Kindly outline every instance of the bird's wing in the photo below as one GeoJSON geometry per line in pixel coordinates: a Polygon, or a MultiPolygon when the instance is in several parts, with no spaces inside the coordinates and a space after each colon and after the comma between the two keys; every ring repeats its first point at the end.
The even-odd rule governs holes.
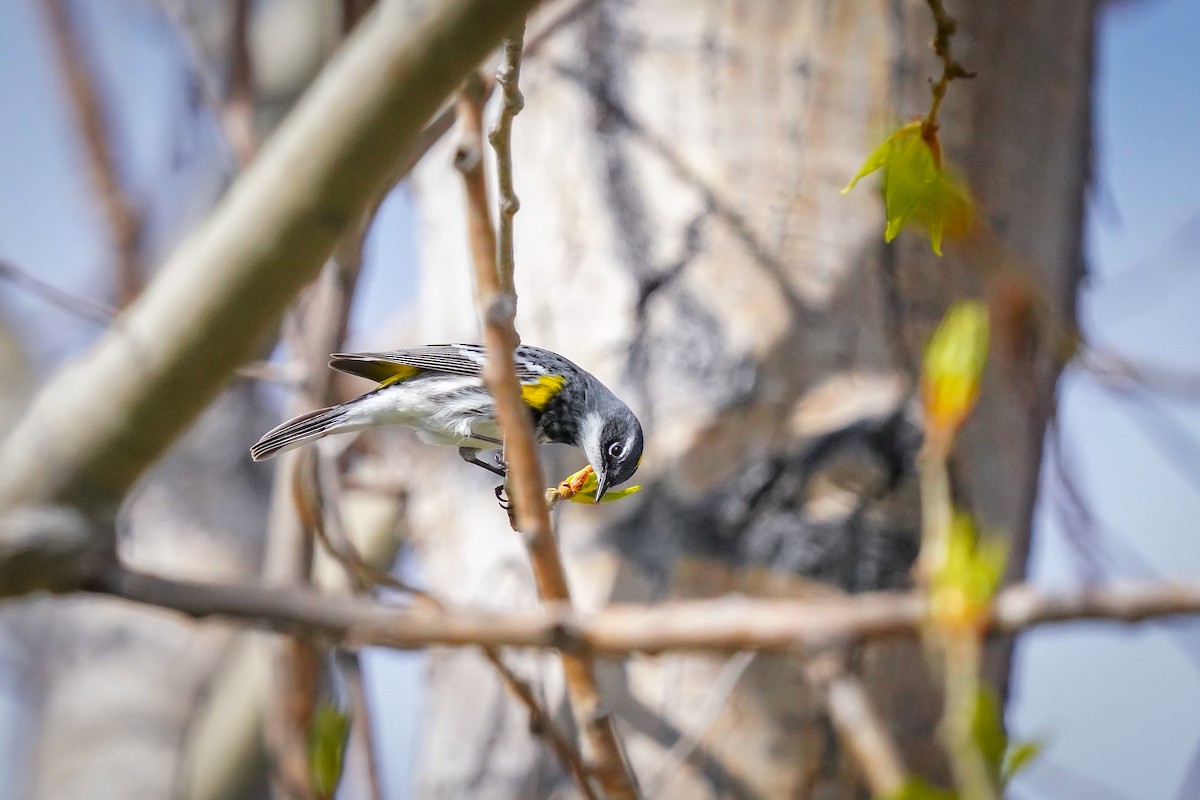
{"type": "MultiPolygon", "coordinates": [[[[346,354],[333,354],[329,363],[332,368],[381,383],[393,383],[409,379],[424,371],[455,375],[481,376],[485,357],[482,346],[473,344],[440,344],[390,351],[346,354]]],[[[565,383],[564,371],[560,365],[566,363],[564,359],[549,352],[522,345],[514,355],[517,376],[522,384],[522,393],[527,405],[540,410],[560,391],[565,383]]]]}
{"type": "Polygon", "coordinates": [[[429,371],[455,375],[477,376],[481,374],[484,358],[482,348],[475,345],[448,344],[444,345],[433,345],[389,351],[341,354],[333,354],[329,363],[332,368],[382,383],[406,380],[423,371],[429,371]]]}

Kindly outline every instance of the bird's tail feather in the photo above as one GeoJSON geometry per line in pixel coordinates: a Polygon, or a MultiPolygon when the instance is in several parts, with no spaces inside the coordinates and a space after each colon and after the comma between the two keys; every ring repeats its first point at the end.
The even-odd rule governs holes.
{"type": "Polygon", "coordinates": [[[333,406],[306,413],[283,423],[265,434],[250,450],[253,460],[260,461],[269,458],[320,438],[339,429],[346,416],[346,406],[333,406]]]}

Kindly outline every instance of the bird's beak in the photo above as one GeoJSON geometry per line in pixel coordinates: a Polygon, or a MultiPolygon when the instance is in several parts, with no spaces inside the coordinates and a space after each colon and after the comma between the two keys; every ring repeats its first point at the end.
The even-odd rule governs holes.
{"type": "Polygon", "coordinates": [[[597,470],[597,482],[598,482],[595,499],[594,503],[599,503],[608,489],[608,478],[606,470],[597,470]]]}

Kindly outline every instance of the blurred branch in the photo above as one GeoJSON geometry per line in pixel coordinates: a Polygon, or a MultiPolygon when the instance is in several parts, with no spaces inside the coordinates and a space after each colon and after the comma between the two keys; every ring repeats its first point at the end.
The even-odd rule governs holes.
{"type": "MultiPolygon", "coordinates": [[[[874,639],[916,635],[927,618],[927,603],[918,592],[870,592],[847,597],[800,600],[752,599],[740,596],[701,601],[676,601],[653,606],[615,605],[585,614],[555,603],[540,611],[491,613],[463,610],[401,609],[363,600],[325,596],[306,588],[221,584],[167,579],[116,567],[92,581],[90,590],[203,618],[215,617],[268,630],[294,632],[349,646],[375,646],[405,649],[433,646],[533,647],[602,656],[673,651],[705,652],[784,651],[839,647],[874,639]]],[[[1009,633],[1040,625],[1091,620],[1132,623],[1159,617],[1200,614],[1200,582],[1142,581],[1066,593],[1048,593],[1023,583],[1000,591],[982,623],[987,631],[1009,633]]]]}
{"type": "MultiPolygon", "coordinates": [[[[484,166],[483,129],[484,84],[479,75],[470,76],[457,104],[462,137],[454,162],[462,174],[467,201],[468,236],[475,272],[476,302],[482,321],[486,359],[482,376],[493,400],[504,438],[504,457],[507,464],[506,484],[511,490],[513,527],[524,536],[539,596],[545,601],[570,605],[571,598],[544,494],[544,483],[528,409],[522,399],[513,357],[519,339],[514,326],[517,299],[512,289],[512,258],[498,257],[496,234],[491,222],[484,166]]],[[[584,746],[585,760],[610,798],[633,798],[638,796],[613,725],[612,716],[602,706],[592,661],[580,652],[562,652],[562,663],[570,706],[584,746]]],[[[516,91],[521,46],[506,42],[506,62],[500,73],[510,80],[509,93],[516,91]]],[[[511,153],[498,146],[498,172],[508,171],[511,196],[511,153]]],[[[511,252],[511,224],[515,206],[510,204],[508,246],[511,252]]]]}
{"type": "Polygon", "coordinates": [[[342,0],[342,30],[343,34],[350,32],[358,23],[374,4],[376,0],[342,0]]]}
{"type": "Polygon", "coordinates": [[[844,652],[831,652],[815,656],[806,667],[807,677],[822,694],[825,707],[835,730],[861,769],[873,797],[898,797],[907,773],[894,740],[875,710],[861,682],[846,669],[844,652]]]}
{"type": "Polygon", "coordinates": [[[244,379],[275,383],[293,391],[302,388],[304,379],[303,370],[295,363],[278,363],[266,361],[255,361],[238,368],[236,372],[237,376],[244,379]]]}
{"type": "Polygon", "coordinates": [[[1121,391],[1137,388],[1190,401],[1200,400],[1200,372],[1138,362],[1113,351],[1087,347],[1080,351],[1077,362],[1091,378],[1111,389],[1121,391]]]}
{"type": "Polygon", "coordinates": [[[128,488],[215,397],[236,367],[252,358],[298,290],[310,281],[342,235],[383,191],[389,172],[413,147],[424,123],[461,79],[534,4],[533,0],[443,0],[439,3],[382,7],[363,20],[312,87],[203,224],[189,236],[123,318],[89,353],[48,382],[0,446],[0,506],[61,501],[78,505],[90,513],[111,514],[128,488]]]}
{"type": "Polygon", "coordinates": [[[157,0],[159,6],[178,34],[189,69],[201,100],[212,115],[238,167],[243,168],[252,160],[258,145],[254,122],[252,61],[248,44],[250,5],[249,0],[230,0],[232,18],[228,80],[224,80],[218,71],[215,56],[205,45],[190,4],[185,0],[157,0]]]}
{"type": "Polygon", "coordinates": [[[1200,443],[1187,425],[1155,392],[1141,387],[1127,388],[1117,388],[1105,386],[1106,391],[1125,402],[1115,402],[1113,407],[1124,413],[1156,447],[1164,459],[1172,464],[1181,478],[1189,481],[1194,491],[1200,493],[1200,443]]]}
{"type": "Polygon", "coordinates": [[[382,800],[383,796],[381,788],[379,765],[374,751],[371,717],[371,707],[367,700],[362,669],[361,656],[357,651],[338,651],[337,657],[346,686],[351,719],[350,744],[348,750],[355,748],[362,754],[363,784],[366,790],[366,800],[382,800]]]}
{"type": "Polygon", "coordinates": [[[496,648],[484,648],[485,655],[499,674],[506,688],[525,705],[530,715],[530,728],[534,733],[548,742],[562,764],[572,775],[581,792],[587,800],[598,800],[597,794],[592,786],[588,771],[580,753],[562,732],[549,713],[536,698],[531,687],[509,668],[496,648]]]}
{"type": "MultiPolygon", "coordinates": [[[[341,351],[362,261],[362,251],[369,219],[363,218],[341,238],[315,282],[302,294],[288,316],[284,336],[294,361],[301,366],[303,381],[289,404],[293,415],[333,402],[333,372],[327,367],[328,353],[341,351]]],[[[340,523],[327,527],[327,518],[336,517],[336,499],[331,492],[323,493],[318,474],[320,455],[310,448],[281,460],[275,478],[271,515],[263,574],[274,583],[306,584],[312,581],[314,535],[337,554],[352,548],[340,523]],[[337,546],[332,542],[328,527],[336,528],[337,546]]],[[[271,780],[276,795],[304,800],[314,795],[309,785],[309,733],[316,709],[318,688],[324,668],[320,651],[310,641],[296,639],[284,642],[276,655],[275,688],[270,698],[266,731],[271,753],[271,780]]],[[[350,572],[352,588],[360,589],[367,584],[361,575],[350,572]]],[[[369,725],[364,711],[356,724],[369,725]]],[[[363,562],[356,554],[345,561],[363,562]]],[[[331,490],[334,480],[326,482],[331,490]]]]}
{"type": "Polygon", "coordinates": [[[68,507],[19,507],[4,511],[0,516],[0,597],[16,597],[39,590],[56,591],[72,591],[91,580],[114,558],[115,536],[111,530],[98,530],[90,520],[68,507]]]}
{"type": "Polygon", "coordinates": [[[555,16],[549,17],[543,14],[530,21],[529,30],[524,41],[524,55],[531,58],[549,41],[558,33],[577,21],[585,13],[598,4],[599,0],[575,0],[563,7],[555,16]]]}
{"type": "Polygon", "coordinates": [[[660,760],[656,774],[646,782],[646,796],[658,797],[684,763],[688,761],[706,736],[716,720],[725,709],[740,679],[753,662],[756,652],[741,652],[732,656],[715,680],[709,691],[703,707],[697,715],[699,722],[685,730],[660,760]]]}
{"type": "MultiPolygon", "coordinates": [[[[453,128],[457,118],[457,103],[451,102],[445,104],[421,132],[407,156],[394,166],[387,183],[387,191],[403,180],[427,153],[436,144],[453,128]]],[[[578,17],[599,0],[577,0],[559,15],[540,25],[527,37],[524,49],[526,53],[533,53],[560,31],[579,18],[578,17]]],[[[484,76],[485,94],[490,94],[489,78],[484,76]]],[[[386,197],[386,191],[376,199],[376,205],[386,197]]]]}
{"type": "Polygon", "coordinates": [[[95,66],[87,63],[82,42],[72,22],[64,0],[41,0],[49,23],[52,42],[66,85],[69,103],[79,128],[86,155],[89,174],[103,211],[116,252],[115,275],[116,304],[122,308],[132,301],[140,292],[147,273],[140,252],[143,223],[141,216],[123,188],[113,152],[112,138],[93,79],[97,71],[95,66]]]}
{"type": "Polygon", "coordinates": [[[221,121],[238,164],[244,168],[253,159],[258,145],[255,127],[255,115],[253,65],[248,39],[251,8],[251,0],[230,0],[233,22],[231,30],[230,53],[226,101],[221,111],[221,121]]]}
{"type": "Polygon", "coordinates": [[[99,301],[66,290],[49,283],[9,262],[0,260],[0,277],[57,307],[79,317],[103,325],[108,325],[117,314],[117,310],[99,301]]]}

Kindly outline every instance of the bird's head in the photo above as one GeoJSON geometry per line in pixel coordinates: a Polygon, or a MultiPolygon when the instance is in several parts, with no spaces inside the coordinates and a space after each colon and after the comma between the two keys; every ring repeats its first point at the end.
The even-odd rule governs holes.
{"type": "Polygon", "coordinates": [[[613,398],[615,402],[602,413],[594,413],[585,420],[582,429],[582,448],[596,473],[598,484],[596,495],[596,503],[600,501],[607,490],[630,479],[638,469],[643,451],[643,433],[639,421],[628,407],[613,398]]]}

